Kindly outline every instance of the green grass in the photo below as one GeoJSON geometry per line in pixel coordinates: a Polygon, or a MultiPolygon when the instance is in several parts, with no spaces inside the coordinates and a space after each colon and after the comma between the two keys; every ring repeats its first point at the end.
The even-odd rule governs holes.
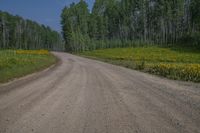
{"type": "Polygon", "coordinates": [[[17,53],[13,50],[0,50],[0,83],[2,83],[6,82],[15,78],[21,77],[28,74],[41,70],[48,67],[56,62],[56,58],[52,55],[50,54],[44,55],[34,54],[36,55],[26,54],[15,54],[17,53]]]}
{"type": "Polygon", "coordinates": [[[159,75],[173,79],[184,80],[189,81],[200,82],[200,51],[195,49],[179,48],[171,48],[149,47],[138,47],[136,48],[123,48],[107,49],[91,51],[80,53],[80,55],[105,61],[110,63],[119,65],[134,69],[135,69],[159,75]]]}

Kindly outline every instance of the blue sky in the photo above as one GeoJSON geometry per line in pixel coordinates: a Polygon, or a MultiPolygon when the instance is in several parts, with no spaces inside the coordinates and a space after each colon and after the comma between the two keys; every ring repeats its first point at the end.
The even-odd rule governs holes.
{"type": "MultiPolygon", "coordinates": [[[[60,24],[60,17],[61,11],[65,5],[69,5],[73,2],[77,2],[80,0],[0,0],[0,10],[2,11],[6,11],[14,15],[18,15],[24,17],[24,18],[33,20],[41,24],[44,24],[49,26],[54,30],[61,31],[60,24]]],[[[88,4],[90,9],[91,9],[95,0],[85,0],[88,4]]]]}

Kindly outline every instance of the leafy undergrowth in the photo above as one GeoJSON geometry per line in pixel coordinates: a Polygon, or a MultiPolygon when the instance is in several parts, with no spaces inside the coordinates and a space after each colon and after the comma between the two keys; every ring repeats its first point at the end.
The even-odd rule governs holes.
{"type": "Polygon", "coordinates": [[[139,70],[159,75],[173,79],[183,80],[187,81],[200,82],[200,51],[196,51],[192,52],[191,50],[187,49],[162,48],[156,47],[141,47],[137,48],[121,48],[109,49],[90,51],[84,52],[79,54],[81,55],[98,59],[115,64],[124,66],[130,68],[139,70]]]}
{"type": "Polygon", "coordinates": [[[32,73],[43,69],[55,63],[56,62],[56,58],[46,50],[30,50],[32,51],[26,50],[0,50],[0,82],[6,82],[15,78],[16,78],[32,73]]]}

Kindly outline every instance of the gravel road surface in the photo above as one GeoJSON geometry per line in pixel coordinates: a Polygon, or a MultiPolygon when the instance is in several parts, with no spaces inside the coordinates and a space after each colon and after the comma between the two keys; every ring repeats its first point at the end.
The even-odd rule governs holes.
{"type": "Polygon", "coordinates": [[[72,55],[64,53],[53,52],[61,60],[58,64],[42,72],[36,73],[0,86],[0,133],[200,133],[200,84],[190,83],[170,80],[113,65],[72,55]]]}

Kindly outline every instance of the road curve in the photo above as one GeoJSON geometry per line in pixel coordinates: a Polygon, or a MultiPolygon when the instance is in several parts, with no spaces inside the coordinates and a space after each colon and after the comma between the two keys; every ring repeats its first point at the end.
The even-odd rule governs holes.
{"type": "Polygon", "coordinates": [[[0,133],[200,133],[200,85],[198,84],[175,81],[170,80],[124,68],[64,53],[57,53],[53,53],[61,60],[59,65],[48,70],[27,78],[4,85],[0,85],[0,133]]]}

